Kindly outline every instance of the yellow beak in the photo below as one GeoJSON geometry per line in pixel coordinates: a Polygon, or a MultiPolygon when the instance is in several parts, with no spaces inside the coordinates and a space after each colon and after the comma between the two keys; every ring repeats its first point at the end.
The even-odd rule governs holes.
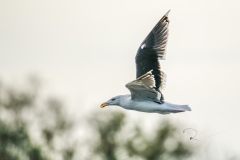
{"type": "Polygon", "coordinates": [[[104,103],[99,106],[102,108],[103,108],[108,105],[110,105],[108,103],[104,103]]]}

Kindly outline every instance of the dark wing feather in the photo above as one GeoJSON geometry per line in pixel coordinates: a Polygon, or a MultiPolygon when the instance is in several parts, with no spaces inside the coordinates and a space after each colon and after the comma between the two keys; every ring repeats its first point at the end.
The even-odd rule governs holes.
{"type": "Polygon", "coordinates": [[[160,70],[160,65],[159,60],[164,60],[165,58],[166,48],[168,36],[168,29],[169,21],[168,16],[169,10],[161,19],[152,30],[144,40],[141,44],[138,50],[135,58],[136,64],[137,74],[137,78],[141,76],[151,70],[153,70],[152,73],[154,75],[156,86],[155,90],[159,91],[162,86],[164,82],[163,77],[164,73],[160,70]]]}

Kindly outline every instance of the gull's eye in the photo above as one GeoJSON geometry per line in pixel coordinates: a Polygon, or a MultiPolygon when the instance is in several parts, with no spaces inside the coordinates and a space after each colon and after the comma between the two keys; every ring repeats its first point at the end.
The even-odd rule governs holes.
{"type": "Polygon", "coordinates": [[[114,99],[113,97],[112,101],[116,100],[114,99]]]}

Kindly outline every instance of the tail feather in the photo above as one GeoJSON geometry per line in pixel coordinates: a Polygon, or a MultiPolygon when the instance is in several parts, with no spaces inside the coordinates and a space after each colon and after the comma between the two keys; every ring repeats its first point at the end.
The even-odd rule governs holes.
{"type": "Polygon", "coordinates": [[[170,112],[176,113],[180,112],[191,111],[191,108],[187,105],[180,105],[172,104],[168,102],[164,102],[164,103],[166,106],[166,110],[168,110],[170,112]]]}
{"type": "Polygon", "coordinates": [[[180,105],[176,106],[186,111],[191,111],[191,108],[187,105],[180,105]]]}

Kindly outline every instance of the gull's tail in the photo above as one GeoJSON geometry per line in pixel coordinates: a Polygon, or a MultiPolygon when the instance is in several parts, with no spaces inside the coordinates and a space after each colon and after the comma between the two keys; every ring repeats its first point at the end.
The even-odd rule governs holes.
{"type": "Polygon", "coordinates": [[[178,105],[176,106],[186,111],[191,111],[191,108],[187,105],[178,105]]]}
{"type": "Polygon", "coordinates": [[[191,108],[187,105],[180,105],[172,104],[168,102],[164,102],[163,105],[165,104],[165,109],[169,112],[176,113],[180,112],[191,111],[191,108]]]}

